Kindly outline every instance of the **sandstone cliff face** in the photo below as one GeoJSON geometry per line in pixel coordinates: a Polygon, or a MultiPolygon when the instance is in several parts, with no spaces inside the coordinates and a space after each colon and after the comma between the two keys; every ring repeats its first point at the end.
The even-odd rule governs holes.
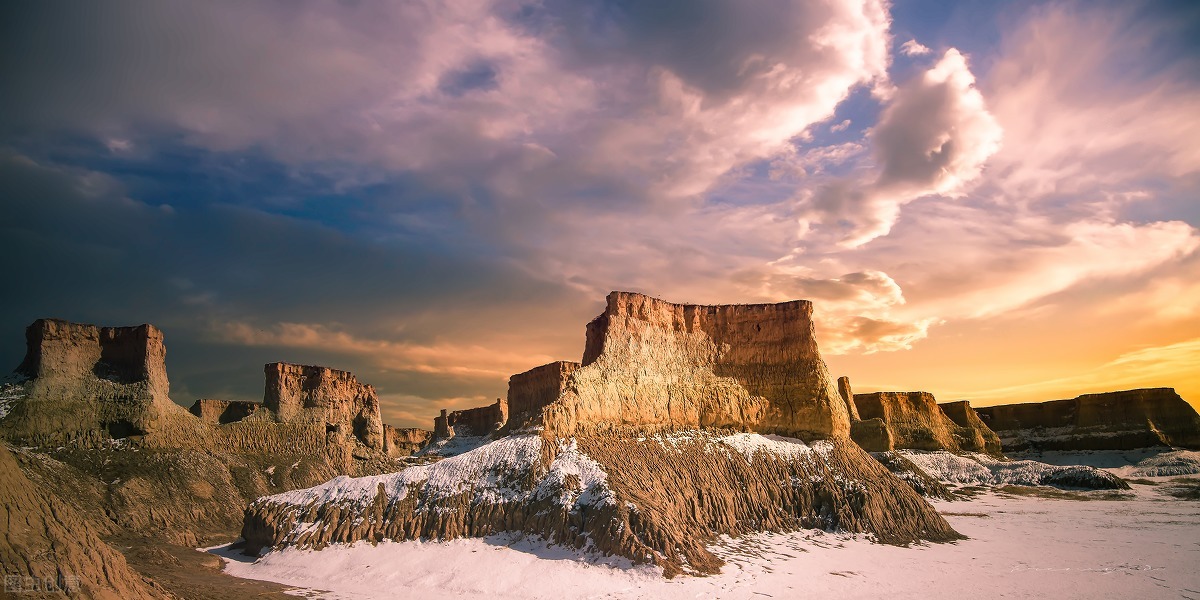
{"type": "Polygon", "coordinates": [[[150,325],[131,327],[100,327],[44,318],[34,322],[26,330],[27,353],[17,372],[29,379],[20,385],[19,398],[0,424],[5,437],[29,445],[52,445],[70,443],[94,445],[113,438],[137,437],[149,444],[166,443],[173,439],[204,438],[204,428],[183,409],[169,400],[169,385],[165,369],[165,349],[162,332],[150,325]]]}
{"type": "Polygon", "coordinates": [[[508,405],[503,399],[497,399],[495,403],[490,405],[457,411],[449,412],[443,409],[439,417],[435,417],[433,439],[444,439],[460,436],[486,436],[496,432],[508,419],[508,405]]]}
{"type": "Polygon", "coordinates": [[[561,435],[596,426],[630,425],[675,429],[702,427],[728,427],[795,436],[806,440],[849,437],[850,417],[820,356],[813,333],[812,304],[803,300],[777,304],[706,306],[674,304],[635,293],[614,292],[608,296],[606,311],[588,324],[583,366],[574,371],[560,399],[543,411],[545,426],[561,435]]]}
{"type": "Polygon", "coordinates": [[[383,426],[376,392],[372,386],[359,383],[352,373],[318,366],[307,366],[284,363],[270,363],[265,366],[266,387],[263,405],[274,413],[279,421],[287,423],[310,423],[325,424],[330,435],[343,439],[354,438],[368,448],[382,451],[384,446],[383,426]]]}
{"type": "Polygon", "coordinates": [[[556,361],[510,377],[507,398],[511,424],[518,427],[535,418],[540,417],[541,410],[557,400],[566,389],[571,376],[580,366],[580,362],[556,361]]]}
{"type": "Polygon", "coordinates": [[[966,451],[1000,455],[1000,439],[970,412],[972,408],[965,402],[952,403],[948,411],[958,419],[951,418],[936,401],[933,395],[925,392],[876,392],[867,394],[854,394],[853,399],[862,420],[852,431],[855,441],[869,451],[882,452],[899,449],[966,451]]]}
{"type": "Polygon", "coordinates": [[[432,431],[415,428],[398,428],[384,424],[384,451],[388,456],[395,457],[409,456],[417,452],[426,446],[432,438],[432,431]]]}
{"type": "Polygon", "coordinates": [[[939,408],[959,429],[951,431],[962,449],[970,451],[981,452],[995,456],[1002,455],[1002,444],[998,435],[983,422],[968,401],[957,401],[939,404],[939,408]]]}
{"type": "Polygon", "coordinates": [[[1006,450],[1121,450],[1159,446],[1174,446],[1195,449],[1200,447],[1200,415],[1171,388],[1149,388],[1097,394],[1088,394],[1067,400],[985,407],[976,409],[981,420],[998,433],[1006,450]]]}
{"type": "Polygon", "coordinates": [[[188,411],[209,424],[227,424],[243,420],[253,414],[262,407],[261,403],[241,401],[230,401],[214,399],[198,399],[188,411]]]}

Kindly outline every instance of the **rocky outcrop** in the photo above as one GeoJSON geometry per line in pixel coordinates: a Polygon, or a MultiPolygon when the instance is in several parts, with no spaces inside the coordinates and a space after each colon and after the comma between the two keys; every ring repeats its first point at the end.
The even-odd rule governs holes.
{"type": "Polygon", "coordinates": [[[926,392],[877,392],[866,394],[854,394],[854,403],[862,420],[852,431],[855,441],[870,452],[882,452],[898,449],[947,450],[953,452],[967,451],[993,454],[999,456],[1001,451],[999,437],[970,412],[972,408],[965,402],[952,403],[948,409],[938,405],[933,395],[926,392]]]}
{"type": "Polygon", "coordinates": [[[556,361],[510,377],[507,397],[510,425],[518,427],[525,424],[532,419],[540,418],[541,410],[557,400],[566,390],[572,374],[580,367],[580,363],[565,361],[556,361]]]}
{"type": "Polygon", "coordinates": [[[89,516],[78,512],[68,499],[58,497],[25,476],[7,447],[0,443],[0,535],[0,561],[5,579],[5,592],[18,597],[80,597],[104,599],[167,598],[171,596],[144,579],[128,566],[124,557],[100,538],[110,531],[93,523],[89,516]]]}
{"type": "Polygon", "coordinates": [[[607,297],[606,311],[588,324],[584,358],[561,397],[543,411],[543,424],[563,437],[594,426],[624,425],[668,429],[727,427],[813,439],[847,438],[850,430],[850,417],[818,352],[812,321],[812,304],[804,300],[773,304],[704,306],[675,304],[636,293],[614,292],[607,297]]]}
{"type": "Polygon", "coordinates": [[[1200,415],[1171,388],[1151,388],[1083,395],[1072,399],[976,408],[980,419],[998,433],[1006,451],[1043,450],[1125,450],[1144,447],[1169,446],[1200,449],[1200,415]]]}
{"type": "Polygon", "coordinates": [[[397,428],[386,424],[383,426],[384,432],[384,451],[388,456],[395,457],[410,456],[423,448],[430,442],[432,435],[431,431],[415,428],[397,428]]]}
{"type": "Polygon", "coordinates": [[[256,402],[240,401],[230,401],[214,399],[199,399],[190,407],[189,412],[210,424],[226,424],[240,421],[255,413],[258,409],[262,408],[262,404],[256,402]]]}
{"type": "Polygon", "coordinates": [[[508,419],[508,406],[505,400],[498,398],[494,404],[486,406],[450,412],[443,409],[438,417],[435,417],[433,439],[445,439],[461,436],[487,436],[497,431],[508,419]]]}
{"type": "Polygon", "coordinates": [[[961,449],[989,454],[995,456],[1002,456],[1002,444],[998,435],[983,422],[967,400],[939,404],[938,406],[942,413],[956,425],[959,429],[952,429],[952,433],[956,438],[961,449]]]}
{"type": "Polygon", "coordinates": [[[9,439],[26,445],[57,445],[69,443],[95,445],[114,438],[136,438],[149,445],[175,443],[179,440],[204,439],[205,430],[201,423],[169,399],[169,385],[165,368],[165,349],[162,332],[150,324],[131,327],[100,327],[51,319],[40,319],[26,329],[27,355],[16,371],[27,380],[21,383],[9,413],[0,423],[0,431],[9,439]]]}
{"type": "Polygon", "coordinates": [[[329,434],[340,439],[354,438],[368,448],[382,451],[384,446],[383,426],[376,392],[372,386],[359,383],[352,373],[324,367],[277,363],[265,365],[266,385],[263,405],[274,413],[279,421],[287,423],[316,423],[325,425],[329,434]]]}
{"type": "Polygon", "coordinates": [[[382,477],[334,479],[324,485],[257,500],[247,511],[243,534],[248,555],[264,547],[320,548],[331,543],[365,540],[442,539],[516,531],[660,566],[666,574],[716,572],[723,563],[706,548],[718,535],[811,528],[837,529],[874,534],[885,543],[906,543],[916,539],[949,540],[959,537],[921,497],[848,440],[817,441],[810,445],[799,440],[709,429],[638,437],[619,431],[560,440],[529,434],[508,435],[465,454],[382,477]]]}
{"type": "MultiPolygon", "coordinates": [[[[248,509],[242,532],[250,554],[264,547],[294,546],[319,548],[329,543],[486,535],[502,531],[524,532],[661,566],[666,574],[715,572],[722,562],[706,548],[719,535],[813,527],[869,533],[886,543],[955,539],[959,535],[915,492],[849,439],[850,414],[817,351],[809,302],[738,306],[681,306],[637,294],[612,293],[604,313],[589,324],[583,364],[556,363],[513,377],[509,393],[532,428],[500,429],[493,440],[461,454],[380,477],[339,478],[317,487],[260,499],[248,509]]],[[[442,414],[435,422],[435,439],[465,428],[476,435],[504,421],[505,402],[483,409],[442,414]]]]}

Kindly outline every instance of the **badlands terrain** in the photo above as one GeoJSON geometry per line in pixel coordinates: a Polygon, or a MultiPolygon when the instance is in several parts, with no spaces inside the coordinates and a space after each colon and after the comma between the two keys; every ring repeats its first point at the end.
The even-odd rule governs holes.
{"type": "Polygon", "coordinates": [[[374,598],[434,594],[451,597],[962,597],[964,590],[987,597],[1200,597],[1200,415],[1170,388],[1131,390],[1042,403],[976,408],[917,391],[854,393],[849,380],[829,374],[814,337],[811,303],[705,306],[674,304],[639,294],[613,292],[603,313],[588,323],[581,362],[557,361],[512,376],[506,395],[489,405],[431,416],[431,430],[399,429],[382,422],[376,390],[347,372],[318,366],[267,363],[262,403],[203,398],[187,410],[170,401],[163,332],[150,325],[111,328],[41,319],[27,328],[27,357],[0,390],[3,534],[0,552],[9,595],[117,598],[220,598],[295,594],[336,598],[374,598]]]}

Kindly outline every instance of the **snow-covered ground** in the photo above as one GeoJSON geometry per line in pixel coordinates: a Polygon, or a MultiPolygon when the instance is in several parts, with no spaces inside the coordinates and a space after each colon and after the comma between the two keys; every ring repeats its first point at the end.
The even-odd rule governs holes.
{"type": "Polygon", "coordinates": [[[957,530],[971,538],[957,543],[901,547],[878,545],[860,537],[811,531],[782,534],[759,534],[725,542],[717,552],[729,561],[719,576],[664,579],[651,567],[633,567],[619,559],[582,560],[575,551],[532,541],[501,537],[433,542],[411,542],[336,546],[318,552],[292,549],[270,553],[256,561],[219,548],[211,551],[227,558],[226,571],[235,576],[273,581],[297,587],[298,595],[325,591],[317,597],[356,599],[408,597],[475,598],[768,598],[954,598],[1200,598],[1200,501],[1175,499],[1165,493],[1170,478],[1163,477],[1159,485],[1133,484],[1133,492],[1080,492],[1067,499],[987,493],[968,501],[934,503],[957,530]]]}

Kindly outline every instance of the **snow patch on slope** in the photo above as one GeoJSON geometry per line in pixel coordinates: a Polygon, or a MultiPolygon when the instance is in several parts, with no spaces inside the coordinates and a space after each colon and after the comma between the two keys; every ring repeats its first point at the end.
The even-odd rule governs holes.
{"type": "Polygon", "coordinates": [[[1166,452],[1144,459],[1134,465],[1113,469],[1111,470],[1118,475],[1128,478],[1157,477],[1173,477],[1200,474],[1200,452],[1185,450],[1175,450],[1177,451],[1166,452]]]}
{"type": "Polygon", "coordinates": [[[0,378],[0,419],[3,419],[8,414],[15,403],[25,398],[27,394],[24,384],[27,380],[26,376],[16,373],[0,378]]]}
{"type": "Polygon", "coordinates": [[[945,482],[960,485],[992,485],[1049,486],[1092,489],[1119,489],[1125,487],[1120,478],[1110,473],[1089,466],[1058,466],[1029,460],[1001,461],[985,454],[969,453],[960,455],[944,451],[899,450],[899,454],[911,461],[930,475],[945,482]]]}
{"type": "Polygon", "coordinates": [[[412,486],[423,486],[423,492],[433,499],[445,498],[473,490],[476,500],[492,502],[518,500],[523,493],[509,485],[516,475],[529,472],[539,462],[542,442],[540,437],[533,435],[507,437],[481,446],[471,451],[430,464],[409,467],[396,473],[356,478],[341,476],[318,486],[296,490],[262,498],[256,501],[300,506],[332,502],[365,505],[374,500],[380,485],[391,500],[403,500],[412,486]]]}
{"type": "Polygon", "coordinates": [[[716,441],[737,451],[744,455],[747,460],[752,460],[756,452],[764,452],[786,459],[796,459],[816,451],[826,455],[831,447],[828,443],[820,442],[811,446],[798,439],[774,435],[764,435],[749,433],[738,433],[717,438],[716,441]]]}

